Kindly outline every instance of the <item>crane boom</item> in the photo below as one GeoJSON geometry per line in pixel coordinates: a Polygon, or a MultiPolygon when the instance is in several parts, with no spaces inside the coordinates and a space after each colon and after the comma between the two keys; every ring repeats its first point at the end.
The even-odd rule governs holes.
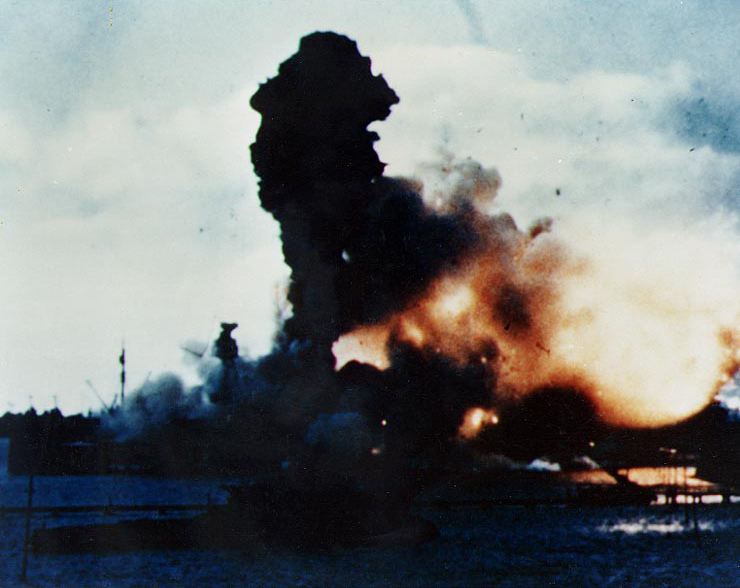
{"type": "Polygon", "coordinates": [[[89,379],[85,381],[88,386],[93,392],[98,399],[106,410],[109,412],[111,411],[111,407],[105,402],[89,379]]]}

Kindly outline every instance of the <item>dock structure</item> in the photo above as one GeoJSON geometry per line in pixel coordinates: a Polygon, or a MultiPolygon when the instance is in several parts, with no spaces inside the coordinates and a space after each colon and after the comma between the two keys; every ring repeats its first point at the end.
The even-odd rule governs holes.
{"type": "Polygon", "coordinates": [[[183,504],[155,505],[151,504],[141,505],[115,505],[111,504],[99,505],[74,505],[19,507],[8,507],[0,506],[0,516],[8,514],[25,514],[29,512],[33,514],[47,514],[54,516],[77,513],[90,513],[111,514],[119,512],[155,512],[159,514],[166,514],[172,512],[205,512],[215,505],[209,504],[183,504]]]}
{"type": "Polygon", "coordinates": [[[734,489],[715,484],[695,486],[661,485],[651,487],[659,496],[663,496],[666,504],[695,503],[719,503],[728,504],[732,503],[732,497],[740,497],[740,489],[734,489]],[[712,501],[705,501],[705,497],[711,497],[712,501]]]}

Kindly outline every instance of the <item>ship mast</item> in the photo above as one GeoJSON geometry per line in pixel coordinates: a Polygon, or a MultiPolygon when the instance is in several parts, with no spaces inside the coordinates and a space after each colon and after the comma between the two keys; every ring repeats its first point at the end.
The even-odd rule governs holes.
{"type": "Polygon", "coordinates": [[[120,358],[119,356],[119,361],[121,365],[121,374],[120,378],[121,382],[121,391],[120,396],[121,402],[121,406],[123,406],[125,397],[125,383],[126,379],[125,366],[125,348],[122,343],[122,348],[120,358]]]}

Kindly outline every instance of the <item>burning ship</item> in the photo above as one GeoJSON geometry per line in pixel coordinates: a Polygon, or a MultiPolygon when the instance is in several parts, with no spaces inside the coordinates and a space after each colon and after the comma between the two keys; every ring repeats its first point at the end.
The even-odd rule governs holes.
{"type": "MultiPolygon", "coordinates": [[[[387,177],[373,145],[380,137],[367,126],[387,117],[399,99],[351,39],[334,33],[314,33],[303,38],[297,53],[281,64],[278,75],[262,84],[250,102],[263,118],[251,151],[261,205],[280,225],[283,256],[292,273],[287,298],[293,313],[283,324],[272,353],[252,363],[240,359],[227,322],[216,345],[220,365],[213,386],[187,391],[169,378],[150,383],[152,391],[172,399],[168,420],[185,425],[160,427],[150,418],[130,419],[125,409],[113,426],[125,434],[134,421],[163,448],[162,435],[170,435],[185,456],[188,437],[197,445],[217,448],[219,459],[208,457],[222,472],[240,470],[252,480],[232,490],[229,504],[192,519],[176,521],[139,521],[110,526],[37,530],[33,544],[42,551],[168,546],[247,545],[254,540],[291,546],[344,545],[423,540],[436,536],[435,528],[409,514],[417,491],[462,464],[468,448],[524,459],[557,452],[574,455],[615,428],[665,427],[700,411],[738,365],[739,335],[727,325],[727,311],[716,316],[699,303],[702,320],[663,329],[662,317],[697,316],[656,295],[651,285],[630,283],[615,294],[595,259],[571,251],[551,219],[540,219],[523,231],[507,213],[494,214],[491,204],[502,181],[497,172],[470,161],[445,160],[437,169],[446,188],[425,195],[420,181],[387,177]],[[696,336],[703,353],[691,349],[660,355],[653,364],[629,341],[611,336],[612,316],[604,305],[616,301],[622,322],[638,333],[644,324],[658,333],[651,355],[696,336]],[[197,423],[204,423],[199,435],[182,435],[197,423]]],[[[146,418],[147,399],[126,401],[146,418]]],[[[624,496],[647,496],[630,488],[624,496]]]]}
{"type": "MultiPolygon", "coordinates": [[[[299,52],[281,66],[279,75],[261,86],[251,103],[264,116],[251,156],[259,177],[261,203],[281,224],[285,259],[293,271],[289,296],[294,315],[286,323],[274,352],[252,366],[241,360],[231,333],[236,324],[224,324],[215,348],[220,364],[214,389],[171,393],[183,408],[208,407],[200,422],[206,423],[207,435],[198,437],[201,444],[217,438],[225,455],[235,453],[250,482],[230,490],[230,502],[198,517],[173,521],[144,520],[104,526],[65,527],[37,530],[31,544],[42,552],[181,546],[241,546],[257,540],[296,547],[418,541],[436,537],[435,527],[408,514],[419,481],[410,478],[405,465],[427,438],[413,438],[401,419],[411,408],[410,402],[397,402],[390,381],[354,362],[337,373],[331,347],[359,309],[337,307],[333,283],[339,277],[345,300],[369,285],[370,274],[356,277],[331,275],[343,262],[342,249],[329,242],[349,230],[356,234],[364,228],[350,225],[358,206],[370,210],[379,197],[375,183],[382,180],[383,167],[372,146],[377,136],[365,128],[373,120],[385,118],[398,100],[381,76],[372,76],[369,59],[360,55],[354,42],[340,35],[319,33],[303,38],[299,52]]],[[[111,421],[112,428],[128,426],[127,407],[147,404],[134,393],[111,421]]],[[[458,401],[450,423],[461,417],[462,404],[458,401]]],[[[144,434],[157,437],[150,421],[144,434]]],[[[397,193],[394,200],[403,205],[406,196],[397,193]]]]}

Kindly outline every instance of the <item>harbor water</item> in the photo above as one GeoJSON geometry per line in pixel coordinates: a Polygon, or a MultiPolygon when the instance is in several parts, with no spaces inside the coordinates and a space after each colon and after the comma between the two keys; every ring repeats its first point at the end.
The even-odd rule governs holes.
{"type": "MultiPolygon", "coordinates": [[[[695,521],[681,508],[665,506],[625,507],[521,506],[426,508],[419,513],[437,525],[442,538],[422,545],[390,548],[341,549],[300,553],[262,549],[247,551],[177,550],[98,555],[30,555],[26,582],[32,586],[93,587],[245,586],[689,586],[740,586],[740,504],[700,505],[695,521]]],[[[225,501],[224,480],[171,480],[129,476],[36,477],[35,481],[34,506],[113,504],[186,504],[225,501]]],[[[19,586],[23,546],[24,514],[4,513],[0,518],[0,587],[19,586]]],[[[32,517],[32,528],[92,522],[112,522],[127,517],[172,515],[118,512],[100,513],[56,515],[37,513],[32,517]]],[[[28,478],[8,475],[0,463],[0,507],[25,506],[28,478]]]]}

